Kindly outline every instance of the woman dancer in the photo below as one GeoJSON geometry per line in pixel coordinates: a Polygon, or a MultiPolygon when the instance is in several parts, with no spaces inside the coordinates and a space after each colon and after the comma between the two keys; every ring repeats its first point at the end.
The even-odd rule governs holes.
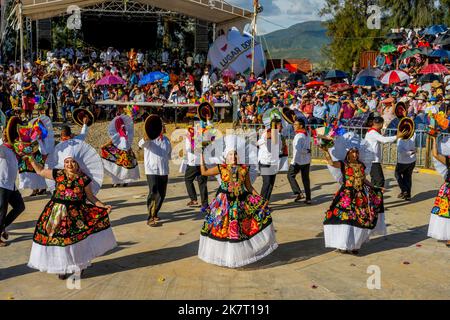
{"type": "Polygon", "coordinates": [[[112,120],[109,126],[108,131],[111,140],[109,141],[101,147],[101,156],[105,172],[111,176],[112,178],[113,187],[117,187],[120,183],[124,187],[128,185],[128,183],[139,180],[140,175],[138,163],[136,156],[131,147],[133,141],[134,131],[133,120],[128,115],[119,115],[112,120]]]}
{"type": "Polygon", "coordinates": [[[91,260],[116,247],[116,241],[111,228],[108,214],[111,210],[111,206],[105,204],[96,198],[94,187],[98,190],[98,181],[95,181],[95,171],[100,171],[94,166],[100,162],[99,156],[92,147],[82,141],[71,140],[61,143],[55,148],[56,160],[60,169],[45,169],[30,156],[29,159],[35,171],[41,176],[55,181],[55,190],[51,199],[47,204],[39,218],[34,232],[33,243],[28,266],[43,272],[59,274],[59,278],[63,280],[73,273],[80,273],[89,266],[91,260]],[[83,171],[79,169],[83,166],[83,171]],[[93,176],[94,180],[88,176],[93,176]]]}
{"type": "Polygon", "coordinates": [[[207,169],[202,155],[201,162],[201,174],[205,176],[213,176],[219,174],[222,181],[215,198],[205,210],[206,216],[201,232],[198,257],[206,262],[232,268],[240,267],[254,262],[266,256],[277,248],[270,210],[267,205],[268,201],[260,196],[251,184],[248,166],[238,164],[236,150],[232,148],[227,148],[224,153],[226,163],[207,169]]]}
{"type": "Polygon", "coordinates": [[[444,170],[440,170],[439,165],[435,165],[436,169],[445,175],[445,180],[439,190],[438,194],[435,199],[434,205],[431,211],[431,213],[428,231],[428,236],[441,241],[446,241],[446,246],[450,248],[450,213],[449,209],[450,187],[450,176],[449,172],[450,164],[450,156],[442,154],[447,152],[438,152],[436,137],[432,136],[433,144],[433,148],[432,152],[433,156],[440,164],[445,165],[444,170]]]}
{"type": "Polygon", "coordinates": [[[344,161],[333,161],[326,146],[321,148],[325,151],[325,156],[328,163],[332,167],[340,169],[342,174],[342,187],[337,191],[330,207],[327,211],[323,224],[324,224],[325,246],[335,248],[342,253],[348,253],[357,254],[362,244],[368,241],[370,236],[373,232],[380,214],[384,211],[383,206],[383,198],[382,189],[373,187],[366,179],[365,165],[359,160],[359,150],[354,147],[350,148],[347,152],[344,161]]]}

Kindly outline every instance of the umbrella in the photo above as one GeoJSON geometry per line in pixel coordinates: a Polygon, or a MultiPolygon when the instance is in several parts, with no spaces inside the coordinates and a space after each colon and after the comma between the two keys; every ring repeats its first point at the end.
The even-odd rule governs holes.
{"type": "Polygon", "coordinates": [[[224,69],[226,70],[222,71],[222,76],[225,77],[233,78],[235,75],[234,71],[233,71],[229,69],[224,69]]]}
{"type": "Polygon", "coordinates": [[[286,78],[290,75],[290,72],[286,69],[282,68],[278,68],[273,70],[269,73],[268,78],[270,80],[272,80],[286,78]]]}
{"type": "Polygon", "coordinates": [[[334,84],[329,87],[330,91],[337,92],[345,91],[353,89],[352,88],[349,84],[345,83],[337,83],[335,84],[334,84]]]}
{"type": "Polygon", "coordinates": [[[370,87],[377,87],[382,86],[382,85],[381,81],[380,81],[374,77],[368,76],[364,76],[357,78],[353,83],[353,85],[365,86],[370,87]]]}
{"type": "Polygon", "coordinates": [[[425,28],[424,34],[429,35],[435,35],[439,33],[445,32],[448,29],[445,26],[441,25],[435,25],[431,26],[426,29],[425,28]]]}
{"type": "Polygon", "coordinates": [[[419,49],[415,48],[415,49],[408,50],[402,53],[399,59],[402,60],[407,58],[412,57],[417,54],[422,54],[422,53],[419,49]]]}
{"type": "Polygon", "coordinates": [[[434,41],[434,44],[444,45],[450,45],[450,32],[447,32],[447,33],[440,36],[434,41]]]}
{"type": "Polygon", "coordinates": [[[385,45],[381,47],[380,52],[383,53],[389,53],[397,51],[397,49],[394,45],[390,44],[386,45],[385,45]]]}
{"type": "Polygon", "coordinates": [[[433,50],[429,55],[430,57],[443,58],[450,58],[450,52],[446,50],[440,49],[436,50],[433,50]]]}
{"type": "Polygon", "coordinates": [[[418,82],[425,83],[432,82],[436,80],[436,81],[443,82],[441,76],[436,75],[432,73],[427,73],[429,74],[422,75],[418,80],[418,82]]]}
{"type": "Polygon", "coordinates": [[[325,79],[345,78],[348,78],[348,74],[343,71],[339,70],[331,70],[327,72],[325,76],[325,79]]]}
{"type": "Polygon", "coordinates": [[[144,85],[155,82],[162,79],[170,77],[169,76],[167,73],[158,71],[153,71],[155,72],[150,72],[150,73],[144,76],[139,80],[138,85],[144,85]]]}
{"type": "Polygon", "coordinates": [[[379,77],[383,74],[383,71],[377,68],[371,68],[369,65],[369,67],[360,71],[356,77],[356,79],[366,76],[370,77],[374,77],[378,78],[379,77]]]}
{"type": "Polygon", "coordinates": [[[393,40],[399,40],[403,39],[403,35],[400,33],[390,33],[386,35],[386,39],[393,40]]]}
{"type": "Polygon", "coordinates": [[[428,56],[433,50],[429,47],[422,47],[418,49],[421,51],[421,54],[428,56]]]}
{"type": "Polygon", "coordinates": [[[424,74],[433,73],[443,73],[447,74],[450,73],[449,71],[444,65],[440,64],[429,64],[421,69],[420,72],[420,73],[424,74]]]}
{"type": "Polygon", "coordinates": [[[308,77],[303,73],[298,73],[298,72],[296,73],[291,73],[287,79],[285,80],[292,82],[296,82],[300,80],[303,82],[305,82],[309,81],[308,77]]]}
{"type": "Polygon", "coordinates": [[[109,76],[105,76],[96,82],[96,85],[126,85],[127,83],[126,81],[119,77],[114,75],[107,75],[109,76]]]}
{"type": "Polygon", "coordinates": [[[380,79],[381,83],[386,84],[391,84],[405,81],[409,81],[410,77],[408,74],[403,71],[399,70],[393,70],[384,74],[380,79]]]}
{"type": "Polygon", "coordinates": [[[306,82],[306,87],[309,88],[315,87],[319,87],[324,85],[324,82],[320,81],[311,81],[307,83],[306,82]]]}

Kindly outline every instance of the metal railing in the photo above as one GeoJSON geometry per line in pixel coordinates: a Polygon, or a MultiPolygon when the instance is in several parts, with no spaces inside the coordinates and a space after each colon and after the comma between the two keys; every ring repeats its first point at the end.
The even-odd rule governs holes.
{"type": "MultiPolygon", "coordinates": [[[[430,160],[427,164],[427,159],[431,159],[431,148],[427,148],[427,138],[428,136],[425,130],[415,130],[416,161],[416,166],[420,167],[433,168],[430,160]]],[[[387,143],[382,145],[382,165],[397,165],[397,142],[387,143]]],[[[324,159],[325,157],[323,152],[318,145],[315,145],[311,136],[311,155],[313,159],[324,159]]],[[[241,124],[236,126],[236,128],[247,130],[254,130],[259,133],[266,128],[263,124],[241,124]]],[[[344,127],[348,131],[354,131],[359,137],[364,137],[369,128],[359,127],[344,127]]],[[[293,130],[283,133],[286,139],[289,147],[289,158],[292,154],[292,140],[295,134],[293,130]]],[[[397,134],[397,129],[389,128],[384,130],[384,136],[393,136],[397,134]]],[[[448,133],[441,133],[441,136],[448,136],[448,133]]],[[[306,125],[309,127],[312,125],[306,125]]]]}

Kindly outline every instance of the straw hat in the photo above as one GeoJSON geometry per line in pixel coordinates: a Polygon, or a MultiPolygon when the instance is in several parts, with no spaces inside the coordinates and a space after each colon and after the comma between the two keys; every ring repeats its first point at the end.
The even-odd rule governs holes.
{"type": "Polygon", "coordinates": [[[431,85],[431,87],[436,88],[442,87],[442,83],[438,82],[440,81],[434,80],[431,85]]]}

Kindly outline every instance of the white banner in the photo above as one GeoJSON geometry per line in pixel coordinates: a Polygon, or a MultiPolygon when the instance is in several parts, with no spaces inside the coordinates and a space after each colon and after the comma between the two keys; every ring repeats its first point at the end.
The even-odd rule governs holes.
{"type": "MultiPolygon", "coordinates": [[[[250,75],[252,63],[252,37],[250,34],[246,33],[241,34],[237,28],[233,27],[228,32],[228,33],[217,38],[210,48],[208,54],[208,60],[214,68],[221,70],[229,69],[235,73],[239,73],[243,74],[247,77],[250,75]]],[[[263,50],[262,45],[255,41],[254,72],[256,76],[260,75],[265,69],[266,61],[263,50]]]]}

